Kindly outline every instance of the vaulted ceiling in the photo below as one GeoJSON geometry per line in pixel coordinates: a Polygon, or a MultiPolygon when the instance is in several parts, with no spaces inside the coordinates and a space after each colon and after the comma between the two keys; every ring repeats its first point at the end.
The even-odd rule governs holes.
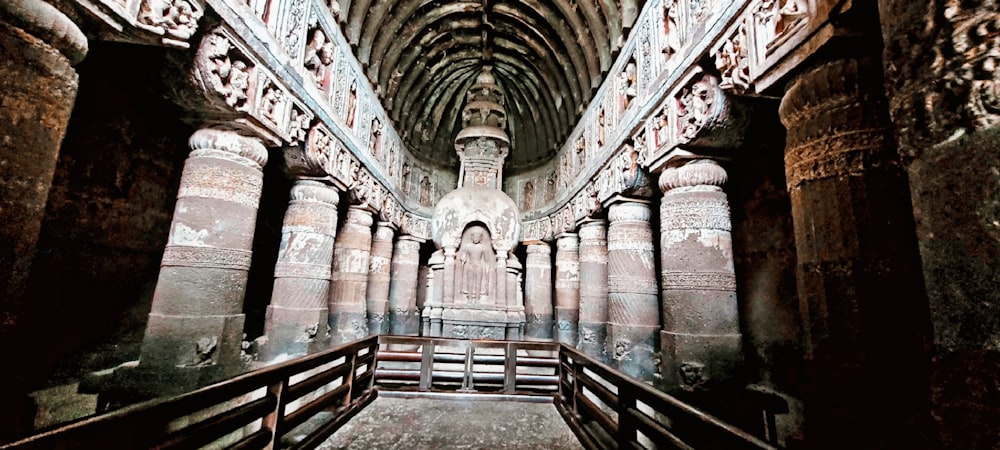
{"type": "Polygon", "coordinates": [[[449,168],[457,162],[453,144],[467,89],[473,84],[482,66],[491,66],[498,83],[505,92],[512,146],[508,170],[529,169],[549,159],[571,130],[605,76],[643,0],[339,0],[343,30],[407,146],[422,159],[449,168]]]}

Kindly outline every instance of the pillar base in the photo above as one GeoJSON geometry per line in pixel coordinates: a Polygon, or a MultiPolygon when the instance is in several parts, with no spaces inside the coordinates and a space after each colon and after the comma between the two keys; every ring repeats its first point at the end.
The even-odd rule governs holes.
{"type": "Polygon", "coordinates": [[[607,333],[607,323],[597,323],[579,322],[579,338],[576,344],[576,348],[582,352],[599,360],[606,363],[611,362],[606,351],[607,333]]]}
{"type": "Polygon", "coordinates": [[[329,314],[329,320],[331,345],[336,345],[355,341],[368,336],[368,318],[366,312],[335,312],[331,311],[329,314]]]}
{"type": "Polygon", "coordinates": [[[306,309],[292,308],[270,305],[267,309],[265,322],[267,326],[265,333],[267,340],[265,344],[261,346],[259,359],[266,362],[278,359],[287,359],[316,352],[329,347],[330,336],[328,321],[328,312],[326,308],[318,309],[306,309]]]}
{"type": "Polygon", "coordinates": [[[578,328],[579,310],[575,308],[564,308],[556,307],[555,311],[556,321],[556,341],[572,345],[577,345],[578,328]]]}
{"type": "Polygon", "coordinates": [[[149,313],[146,333],[141,347],[140,366],[151,369],[216,365],[230,369],[222,371],[223,377],[237,374],[244,368],[240,357],[245,318],[243,314],[227,315],[213,315],[179,316],[149,313]]]}
{"type": "Polygon", "coordinates": [[[663,378],[664,388],[667,392],[732,391],[743,389],[745,380],[741,371],[743,366],[742,341],[740,334],[696,335],[660,331],[660,339],[661,373],[663,378]]]}
{"type": "Polygon", "coordinates": [[[526,318],[524,333],[524,339],[531,341],[552,341],[554,322],[551,316],[533,317],[535,316],[528,314],[526,318]]]}
{"type": "Polygon", "coordinates": [[[655,325],[649,326],[626,325],[609,323],[607,328],[608,336],[606,349],[614,367],[632,377],[643,382],[652,382],[657,371],[655,359],[657,355],[657,339],[659,327],[655,325]]]}

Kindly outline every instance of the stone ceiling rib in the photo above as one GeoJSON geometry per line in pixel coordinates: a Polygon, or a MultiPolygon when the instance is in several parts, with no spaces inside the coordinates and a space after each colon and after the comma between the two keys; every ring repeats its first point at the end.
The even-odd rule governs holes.
{"type": "Polygon", "coordinates": [[[451,142],[465,102],[465,90],[472,84],[480,68],[491,65],[509,100],[518,106],[509,110],[512,147],[509,163],[512,170],[527,170],[547,161],[570,132],[612,63],[612,53],[621,45],[623,29],[621,11],[636,7],[635,0],[623,0],[621,9],[617,0],[478,0],[462,1],[426,0],[341,0],[341,24],[354,52],[408,146],[419,158],[449,169],[457,162],[451,142]]]}

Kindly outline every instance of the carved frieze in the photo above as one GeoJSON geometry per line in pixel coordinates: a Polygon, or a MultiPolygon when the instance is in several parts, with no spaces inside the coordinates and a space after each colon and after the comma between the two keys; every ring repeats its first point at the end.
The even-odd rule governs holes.
{"type": "Polygon", "coordinates": [[[198,3],[192,0],[144,0],[141,4],[136,22],[136,27],[161,35],[163,44],[184,48],[189,48],[188,40],[194,35],[198,27],[198,21],[204,13],[204,8],[198,3]]]}
{"type": "Polygon", "coordinates": [[[216,29],[204,36],[194,61],[194,76],[208,94],[213,96],[215,102],[238,111],[245,111],[249,110],[251,103],[249,102],[250,86],[255,65],[245,54],[236,47],[228,36],[220,29],[216,29]]]}
{"type": "Polygon", "coordinates": [[[749,38],[746,23],[742,21],[734,33],[722,41],[721,46],[714,50],[715,64],[721,75],[720,87],[724,89],[732,89],[739,94],[748,89],[750,82],[750,69],[749,38]]]}
{"type": "Polygon", "coordinates": [[[306,24],[308,5],[307,0],[289,0],[285,5],[285,11],[284,21],[280,38],[283,48],[289,56],[296,57],[302,53],[302,47],[306,32],[306,24]]]}
{"type": "Polygon", "coordinates": [[[679,141],[686,142],[695,139],[706,125],[713,119],[712,115],[715,109],[717,97],[721,97],[716,89],[717,85],[716,77],[706,74],[695,79],[676,96],[677,106],[677,130],[679,141]]]}
{"type": "Polygon", "coordinates": [[[329,38],[329,34],[318,25],[314,25],[309,31],[310,40],[305,47],[305,51],[303,59],[303,66],[312,79],[319,88],[324,91],[328,91],[331,87],[333,77],[332,70],[335,59],[336,51],[333,41],[329,38]]]}
{"type": "Polygon", "coordinates": [[[960,6],[955,5],[945,11],[945,18],[954,23],[951,44],[956,54],[962,56],[951,61],[936,64],[943,78],[951,85],[960,98],[964,98],[967,105],[970,123],[976,127],[987,128],[1000,125],[1000,73],[997,69],[997,55],[1000,51],[1000,13],[977,10],[965,10],[960,6]]]}

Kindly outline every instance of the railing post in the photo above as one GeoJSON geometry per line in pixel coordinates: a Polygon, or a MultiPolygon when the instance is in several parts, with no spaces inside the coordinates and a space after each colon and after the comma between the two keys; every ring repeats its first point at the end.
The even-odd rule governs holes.
{"type": "Polygon", "coordinates": [[[475,391],[473,377],[473,358],[475,346],[475,342],[471,342],[466,348],[463,383],[459,391],[466,391],[471,392],[475,391]]]}
{"type": "Polygon", "coordinates": [[[420,371],[419,391],[423,392],[428,391],[432,383],[434,354],[434,344],[432,339],[431,341],[425,342],[422,349],[422,357],[420,371]]]}
{"type": "Polygon", "coordinates": [[[283,395],[289,384],[289,380],[287,377],[276,383],[270,384],[267,388],[266,396],[274,396],[276,400],[276,405],[274,410],[262,418],[261,428],[271,430],[271,436],[269,440],[263,450],[272,450],[276,448],[276,444],[279,439],[279,427],[284,415],[285,405],[283,401],[283,395]]]}
{"type": "Polygon", "coordinates": [[[513,342],[508,342],[505,347],[504,387],[505,393],[508,394],[513,394],[516,389],[516,377],[517,355],[517,348],[513,342]]]}
{"type": "Polygon", "coordinates": [[[635,393],[626,381],[617,385],[618,389],[618,403],[617,407],[618,421],[618,436],[616,437],[619,448],[632,448],[631,442],[638,440],[636,422],[634,416],[627,410],[630,408],[637,408],[635,393]]]}
{"type": "Polygon", "coordinates": [[[356,350],[350,354],[349,359],[350,371],[343,381],[349,385],[343,402],[342,407],[348,407],[353,402],[354,390],[354,381],[356,369],[357,354],[357,350],[356,350]]]}
{"type": "Polygon", "coordinates": [[[577,404],[577,398],[582,395],[582,387],[578,381],[581,370],[578,362],[574,356],[572,363],[573,374],[572,387],[573,393],[571,398],[572,404],[572,409],[575,416],[579,418],[580,416],[577,404]]]}

